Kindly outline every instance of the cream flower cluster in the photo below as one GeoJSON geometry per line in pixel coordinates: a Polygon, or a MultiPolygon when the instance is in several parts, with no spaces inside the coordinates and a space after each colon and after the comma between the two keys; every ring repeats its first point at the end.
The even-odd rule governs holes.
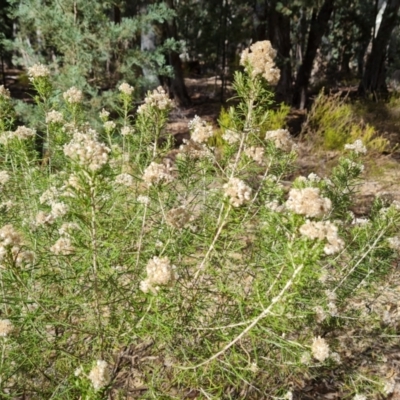
{"type": "Polygon", "coordinates": [[[196,142],[199,143],[203,143],[207,142],[207,140],[213,136],[213,128],[198,116],[196,115],[193,120],[190,121],[188,125],[189,129],[191,132],[191,139],[196,142]]]}
{"type": "Polygon", "coordinates": [[[73,86],[65,92],[64,91],[63,96],[66,102],[72,104],[76,104],[81,103],[83,99],[83,95],[82,91],[73,86]]]}
{"type": "Polygon", "coordinates": [[[186,155],[187,156],[192,159],[199,159],[210,155],[210,153],[206,147],[202,144],[194,141],[192,140],[183,139],[183,143],[180,147],[179,149],[181,153],[186,155]]]}
{"type": "Polygon", "coordinates": [[[169,210],[166,214],[166,222],[171,226],[177,229],[182,229],[186,224],[190,222],[191,218],[191,212],[184,206],[179,206],[181,207],[174,208],[169,210]]]}
{"type": "Polygon", "coordinates": [[[313,342],[311,348],[312,354],[314,358],[321,362],[325,361],[329,356],[330,350],[329,351],[329,346],[326,341],[326,340],[319,336],[315,338],[314,337],[313,342]]]}
{"type": "Polygon", "coordinates": [[[0,186],[4,185],[9,181],[10,177],[9,173],[6,171],[0,171],[0,186]]]}
{"type": "Polygon", "coordinates": [[[144,114],[154,107],[160,110],[167,110],[172,107],[172,102],[169,98],[164,89],[161,86],[151,92],[148,92],[143,104],[137,110],[138,114],[144,114]]]}
{"type": "Polygon", "coordinates": [[[284,129],[280,129],[272,131],[267,131],[266,133],[265,140],[268,140],[273,141],[276,147],[284,151],[289,152],[296,149],[297,146],[292,139],[292,138],[288,130],[284,129]]]}
{"type": "Polygon", "coordinates": [[[20,126],[15,130],[14,135],[14,136],[22,140],[28,139],[35,136],[36,132],[34,129],[28,128],[24,126],[20,126]]]}
{"type": "Polygon", "coordinates": [[[60,194],[56,187],[50,187],[40,196],[39,201],[42,204],[46,204],[51,206],[51,211],[49,215],[46,215],[44,212],[40,211],[36,217],[36,221],[38,225],[45,224],[49,224],[53,223],[56,218],[64,216],[69,210],[67,205],[63,202],[57,201],[60,194]]]}
{"type": "Polygon", "coordinates": [[[252,189],[248,186],[241,180],[237,178],[230,178],[228,182],[223,187],[225,191],[225,196],[230,197],[230,202],[234,207],[238,207],[249,201],[250,201],[251,197],[252,189]]]}
{"type": "Polygon", "coordinates": [[[110,150],[105,144],[101,143],[97,140],[97,133],[91,129],[85,133],[75,131],[72,141],[68,144],[64,145],[64,154],[77,162],[82,166],[86,167],[93,171],[97,171],[107,163],[110,150]]]}
{"type": "Polygon", "coordinates": [[[104,124],[104,128],[107,132],[111,131],[116,128],[116,123],[113,121],[106,121],[104,124]]]}
{"type": "Polygon", "coordinates": [[[0,143],[6,145],[10,140],[17,139],[22,140],[26,140],[36,135],[36,131],[33,129],[28,128],[24,126],[19,126],[14,132],[10,131],[4,132],[2,136],[0,138],[0,143]]]}
{"type": "Polygon", "coordinates": [[[55,218],[54,217],[51,213],[47,213],[43,211],[39,211],[36,216],[35,219],[35,224],[36,226],[47,225],[51,225],[55,222],[55,218]]]}
{"type": "Polygon", "coordinates": [[[400,252],[400,238],[396,236],[397,237],[392,237],[387,239],[389,244],[389,246],[390,248],[399,252],[400,252]]]}
{"type": "MultiPolygon", "coordinates": [[[[0,238],[1,246],[4,247],[21,246],[23,241],[21,236],[19,232],[16,231],[14,227],[10,224],[9,224],[7,225],[6,225],[0,229],[0,238]]],[[[0,252],[3,253],[3,251],[0,252]]]]}
{"type": "Polygon", "coordinates": [[[50,247],[50,251],[56,255],[68,255],[72,254],[75,250],[74,246],[72,245],[71,240],[67,237],[60,237],[53,246],[50,247]]]}
{"type": "Polygon", "coordinates": [[[54,110],[52,110],[46,114],[46,118],[45,120],[47,124],[54,123],[59,123],[63,122],[63,117],[62,113],[54,110]]]}
{"type": "Polygon", "coordinates": [[[5,337],[9,335],[14,329],[14,327],[10,320],[6,319],[0,319],[0,337],[5,337]]]}
{"type": "Polygon", "coordinates": [[[47,66],[44,65],[40,63],[38,63],[29,68],[28,67],[28,72],[29,80],[32,81],[35,79],[39,78],[43,78],[48,76],[50,75],[50,71],[47,66]]]}
{"type": "Polygon", "coordinates": [[[129,96],[133,94],[134,88],[132,86],[125,82],[121,83],[123,84],[120,84],[119,88],[118,88],[120,92],[129,96]]]}
{"type": "Polygon", "coordinates": [[[100,119],[105,120],[107,120],[110,114],[110,112],[109,112],[103,108],[99,114],[100,119]]]}
{"type": "Polygon", "coordinates": [[[122,185],[129,187],[133,185],[134,181],[132,176],[126,173],[123,173],[116,176],[115,181],[117,184],[122,185]]]}
{"type": "Polygon", "coordinates": [[[15,229],[11,224],[9,224],[0,229],[0,261],[4,259],[10,249],[14,260],[17,265],[27,264],[31,264],[34,260],[34,256],[33,252],[24,250],[21,248],[23,244],[22,236],[15,229]]]}
{"type": "Polygon", "coordinates": [[[161,257],[161,258],[154,256],[148,263],[146,267],[147,274],[147,278],[140,283],[140,288],[144,293],[148,293],[150,291],[155,295],[159,289],[159,285],[164,285],[162,286],[170,285],[174,283],[178,277],[176,273],[176,267],[170,263],[169,257],[161,257]]]}
{"type": "Polygon", "coordinates": [[[40,204],[50,204],[54,201],[57,200],[60,194],[56,187],[52,186],[47,189],[47,190],[43,192],[39,199],[40,204]]]}
{"type": "Polygon", "coordinates": [[[249,64],[251,67],[251,72],[253,77],[258,75],[262,75],[270,84],[275,85],[278,83],[280,76],[280,71],[276,66],[274,60],[276,56],[276,52],[273,48],[270,41],[260,41],[251,45],[249,49],[244,50],[241,55],[240,64],[244,66],[247,72],[249,64]]]}
{"type": "Polygon", "coordinates": [[[148,196],[140,195],[137,198],[137,202],[144,205],[148,205],[150,202],[150,198],[148,196]]]}
{"type": "Polygon", "coordinates": [[[107,362],[102,360],[97,360],[96,364],[92,369],[89,374],[88,377],[91,382],[93,387],[96,391],[101,389],[109,384],[111,379],[110,376],[107,362]]]}
{"type": "Polygon", "coordinates": [[[232,144],[237,143],[240,139],[240,135],[239,133],[232,130],[226,129],[222,137],[227,143],[232,144]]]}
{"type": "Polygon", "coordinates": [[[7,88],[6,89],[4,85],[0,85],[0,98],[9,99],[10,97],[10,92],[7,88]]]}
{"type": "Polygon", "coordinates": [[[66,222],[65,224],[64,222],[58,231],[58,232],[60,235],[61,236],[69,237],[71,236],[71,232],[78,230],[79,230],[79,226],[77,223],[71,222],[66,222]]]}
{"type": "Polygon", "coordinates": [[[353,144],[346,144],[344,148],[347,150],[353,150],[355,153],[360,154],[360,153],[365,154],[367,151],[366,147],[363,144],[362,140],[357,139],[353,144]]]}
{"type": "Polygon", "coordinates": [[[175,179],[171,173],[171,168],[163,164],[159,164],[155,162],[151,162],[151,163],[145,170],[142,178],[147,185],[149,186],[164,182],[169,183],[175,179]]]}
{"type": "Polygon", "coordinates": [[[306,220],[306,223],[301,226],[299,230],[302,235],[308,238],[322,240],[326,239],[329,242],[325,245],[324,250],[325,254],[329,255],[334,254],[338,252],[344,248],[344,242],[338,235],[338,228],[333,224],[329,221],[319,221],[317,222],[306,220]]]}
{"type": "Polygon", "coordinates": [[[263,164],[263,159],[265,150],[261,147],[249,147],[244,151],[247,156],[252,159],[257,163],[261,165],[263,164]]]}
{"type": "Polygon", "coordinates": [[[305,215],[305,216],[313,218],[316,217],[321,217],[327,213],[331,210],[332,206],[331,200],[320,196],[320,190],[317,188],[312,188],[308,188],[300,189],[296,189],[292,188],[289,193],[289,197],[286,203],[286,207],[291,211],[297,214],[305,215]]]}
{"type": "Polygon", "coordinates": [[[126,136],[130,135],[134,132],[132,127],[127,126],[125,126],[121,128],[121,134],[122,136],[126,136]]]}

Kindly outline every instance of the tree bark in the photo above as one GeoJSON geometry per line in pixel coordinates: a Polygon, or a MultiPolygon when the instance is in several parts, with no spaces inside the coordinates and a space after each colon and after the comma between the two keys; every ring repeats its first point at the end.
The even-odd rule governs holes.
{"type": "Polygon", "coordinates": [[[266,36],[267,31],[266,26],[267,26],[268,6],[268,0],[255,0],[254,7],[254,15],[253,20],[254,26],[255,38],[254,42],[267,40],[267,34],[266,36]]]}
{"type": "Polygon", "coordinates": [[[276,99],[278,102],[282,102],[290,103],[292,96],[292,71],[290,55],[291,48],[290,29],[290,17],[276,10],[277,0],[271,0],[269,4],[268,17],[268,35],[273,47],[277,50],[277,54],[278,58],[277,63],[281,73],[279,81],[276,90],[276,99]]]}
{"type": "Polygon", "coordinates": [[[391,36],[392,32],[396,25],[398,18],[397,14],[400,7],[400,0],[388,0],[378,31],[373,39],[372,50],[368,57],[366,64],[365,69],[359,88],[359,92],[362,94],[368,93],[385,92],[387,89],[385,81],[386,77],[385,62],[387,53],[387,49],[391,36]]]}
{"type": "Polygon", "coordinates": [[[314,61],[317,51],[320,46],[323,36],[327,30],[330,18],[334,9],[335,0],[325,0],[318,14],[315,8],[313,11],[308,39],[306,52],[302,63],[298,70],[294,88],[293,101],[293,105],[302,109],[305,107],[306,103],[307,89],[308,87],[314,61]]]}
{"type": "MultiPolygon", "coordinates": [[[[142,28],[141,35],[141,51],[145,52],[146,51],[154,51],[156,47],[157,43],[157,37],[156,30],[155,26],[151,24],[146,24],[148,25],[142,28]]],[[[143,74],[147,82],[149,88],[153,89],[160,85],[160,81],[157,75],[152,68],[145,66],[142,67],[143,74]]],[[[141,7],[141,11],[143,14],[147,12],[146,6],[141,7]]]]}
{"type": "MultiPolygon", "coordinates": [[[[174,75],[171,79],[169,87],[170,92],[178,105],[185,107],[190,106],[191,100],[188,94],[186,86],[184,80],[182,64],[179,55],[176,51],[171,51],[168,56],[169,56],[169,62],[173,69],[174,75]]],[[[167,21],[165,24],[168,37],[171,38],[178,39],[177,29],[175,19],[171,21],[167,21]]],[[[174,9],[173,0],[167,0],[166,2],[170,9],[174,9]]]]}

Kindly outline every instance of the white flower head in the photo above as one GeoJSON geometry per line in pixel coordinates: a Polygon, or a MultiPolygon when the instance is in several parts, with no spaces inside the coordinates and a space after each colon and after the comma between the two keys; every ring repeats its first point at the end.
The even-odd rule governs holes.
{"type": "Polygon", "coordinates": [[[54,110],[50,110],[46,115],[46,119],[45,120],[47,124],[54,123],[62,123],[63,121],[63,117],[62,113],[54,110]]]}
{"type": "Polygon", "coordinates": [[[116,176],[115,181],[117,184],[122,185],[129,187],[133,185],[134,181],[132,176],[126,173],[123,173],[116,176]]]}
{"type": "Polygon", "coordinates": [[[282,150],[286,152],[289,152],[296,149],[298,147],[297,146],[294,142],[288,130],[284,129],[279,129],[277,130],[271,131],[267,131],[265,136],[265,140],[273,141],[276,147],[277,148],[282,150]]]}
{"type": "Polygon", "coordinates": [[[97,132],[90,130],[85,133],[75,131],[73,138],[70,143],[64,145],[64,154],[77,162],[81,165],[87,167],[91,170],[96,171],[102,168],[108,162],[108,155],[111,151],[105,144],[101,143],[97,140],[97,132]]]}
{"type": "Polygon", "coordinates": [[[28,68],[28,72],[29,80],[32,81],[35,79],[48,77],[50,75],[50,71],[47,66],[44,65],[40,63],[38,63],[28,68]]]}
{"type": "Polygon", "coordinates": [[[7,99],[11,98],[10,97],[10,92],[7,88],[6,89],[4,85],[0,85],[0,98],[7,99]]]}
{"type": "Polygon", "coordinates": [[[109,132],[116,128],[116,123],[113,121],[108,121],[104,122],[104,129],[108,132],[109,132]]]}
{"type": "Polygon", "coordinates": [[[108,118],[110,114],[110,112],[109,112],[103,108],[99,114],[100,119],[103,119],[101,120],[106,121],[108,118]]]}
{"type": "Polygon", "coordinates": [[[133,94],[134,88],[132,86],[125,82],[121,83],[123,84],[120,84],[119,88],[118,88],[120,92],[124,94],[129,96],[133,94]]]}
{"type": "Polygon", "coordinates": [[[352,144],[346,144],[344,148],[347,150],[353,150],[355,153],[360,154],[360,153],[364,154],[368,151],[367,150],[362,141],[363,140],[358,139],[352,144]]]}
{"type": "Polygon", "coordinates": [[[121,135],[123,136],[127,136],[133,134],[134,131],[133,128],[132,128],[128,126],[125,126],[121,128],[121,135]]]}
{"type": "Polygon", "coordinates": [[[148,92],[143,104],[138,108],[137,113],[140,114],[144,114],[148,113],[151,109],[155,108],[161,110],[169,110],[172,106],[172,102],[169,98],[164,89],[160,86],[152,92],[148,92]]]}
{"type": "Polygon", "coordinates": [[[111,379],[110,376],[107,362],[102,360],[97,360],[96,364],[92,369],[89,374],[88,377],[96,391],[101,389],[109,384],[111,379]]]}
{"type": "Polygon", "coordinates": [[[155,162],[151,162],[151,163],[145,170],[142,178],[147,185],[149,186],[161,183],[162,182],[169,183],[175,179],[171,173],[171,168],[163,164],[159,164],[155,162]]]}
{"type": "Polygon", "coordinates": [[[160,257],[160,258],[156,256],[150,259],[146,267],[147,274],[147,278],[140,283],[140,288],[144,293],[148,293],[150,291],[155,295],[159,289],[159,285],[169,286],[175,282],[178,277],[175,271],[176,267],[170,263],[169,257],[160,257]]]}
{"type": "Polygon", "coordinates": [[[228,182],[223,187],[225,192],[225,196],[230,197],[230,202],[234,207],[238,207],[251,200],[252,189],[248,186],[241,180],[237,178],[230,178],[228,182]]]}
{"type": "Polygon", "coordinates": [[[278,83],[280,76],[280,70],[276,66],[274,60],[276,56],[276,52],[269,41],[260,41],[251,45],[249,49],[244,50],[241,55],[240,64],[244,66],[247,72],[250,64],[252,76],[262,75],[270,84],[275,85],[278,83]]]}
{"type": "Polygon", "coordinates": [[[325,361],[329,356],[329,346],[326,341],[326,340],[319,336],[315,338],[314,337],[313,342],[311,348],[312,354],[314,358],[321,362],[325,361]]]}
{"type": "Polygon", "coordinates": [[[190,121],[188,125],[189,129],[191,132],[191,139],[195,142],[199,143],[203,143],[207,142],[207,140],[213,136],[213,130],[212,126],[207,124],[207,122],[203,120],[198,116],[196,115],[193,120],[190,121]]]}
{"type": "Polygon", "coordinates": [[[19,126],[13,133],[13,137],[19,138],[21,140],[25,140],[33,137],[36,135],[36,131],[33,129],[23,126],[19,126]]]}
{"type": "Polygon", "coordinates": [[[65,92],[64,91],[63,96],[66,102],[72,104],[77,104],[82,102],[83,98],[83,94],[81,90],[73,86],[65,92]]]}
{"type": "Polygon", "coordinates": [[[75,250],[75,249],[71,243],[71,240],[67,237],[60,237],[53,246],[50,247],[50,251],[55,254],[58,255],[68,255],[72,254],[75,250]]]}
{"type": "Polygon", "coordinates": [[[264,153],[265,151],[263,147],[250,147],[246,149],[245,148],[245,153],[248,157],[252,159],[257,163],[261,165],[262,165],[264,160],[263,161],[264,153]]]}
{"type": "Polygon", "coordinates": [[[150,202],[150,198],[148,196],[140,195],[137,198],[137,202],[141,204],[148,205],[150,202]]]}
{"type": "Polygon", "coordinates": [[[67,205],[63,202],[53,202],[51,205],[51,214],[54,218],[58,218],[63,216],[66,215],[69,209],[67,205]]]}
{"type": "Polygon", "coordinates": [[[325,254],[329,255],[334,254],[338,252],[343,249],[344,245],[344,241],[338,236],[338,228],[334,224],[329,221],[314,221],[306,220],[305,224],[300,227],[299,232],[304,236],[308,238],[314,240],[314,239],[323,240],[325,239],[329,242],[325,245],[324,250],[325,254]]]}
{"type": "Polygon", "coordinates": [[[4,185],[9,181],[10,177],[9,173],[6,171],[0,171],[0,186],[4,185]]]}
{"type": "Polygon", "coordinates": [[[0,337],[5,337],[9,335],[14,329],[14,327],[10,320],[8,319],[0,319],[0,337]]]}
{"type": "Polygon", "coordinates": [[[241,134],[232,130],[228,129],[227,128],[222,136],[222,137],[227,143],[232,144],[239,142],[241,134]]]}
{"type": "Polygon", "coordinates": [[[392,237],[387,239],[389,244],[389,247],[394,250],[398,252],[400,252],[400,237],[396,236],[397,237],[392,237]]]}
{"type": "Polygon", "coordinates": [[[308,188],[298,189],[292,188],[289,193],[289,197],[286,203],[286,207],[293,212],[297,214],[304,215],[308,217],[321,217],[327,213],[331,210],[332,206],[331,200],[320,196],[320,192],[318,188],[306,187],[308,188]]]}

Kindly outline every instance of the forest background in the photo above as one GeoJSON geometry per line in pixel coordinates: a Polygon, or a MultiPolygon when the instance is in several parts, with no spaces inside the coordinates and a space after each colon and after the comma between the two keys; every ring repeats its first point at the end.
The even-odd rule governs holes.
{"type": "Polygon", "coordinates": [[[242,50],[252,42],[270,40],[277,53],[277,63],[282,73],[276,89],[277,100],[301,108],[305,108],[309,83],[336,85],[357,85],[360,93],[377,93],[387,90],[387,79],[392,77],[397,83],[400,67],[398,14],[400,0],[294,0],[280,1],[276,0],[156,1],[59,1],[55,2],[2,0],[0,4],[1,16],[0,47],[4,80],[4,68],[12,63],[17,66],[28,67],[40,61],[54,69],[65,87],[73,85],[85,85],[87,91],[104,92],[123,79],[145,89],[158,85],[161,77],[169,77],[168,85],[178,104],[188,106],[190,102],[183,78],[186,71],[201,75],[219,75],[223,88],[239,65],[239,57],[242,50]]]}

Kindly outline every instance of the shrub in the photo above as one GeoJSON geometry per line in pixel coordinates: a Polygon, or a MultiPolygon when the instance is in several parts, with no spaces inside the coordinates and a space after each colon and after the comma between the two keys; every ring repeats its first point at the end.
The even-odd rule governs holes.
{"type": "MultiPolygon", "coordinates": [[[[133,119],[129,111],[134,89],[126,84],[119,85],[119,118],[110,119],[110,110],[102,110],[97,121],[103,128],[95,130],[86,122],[83,101],[77,88],[58,95],[49,75],[32,76],[45,133],[46,163],[34,149],[34,131],[25,127],[0,132],[1,189],[0,223],[1,291],[0,343],[2,347],[0,389],[8,398],[25,397],[63,399],[83,398],[100,399],[109,395],[124,396],[142,389],[143,398],[185,397],[189,390],[207,398],[260,398],[290,396],[304,380],[323,376],[325,369],[340,368],[340,361],[351,358],[352,345],[362,347],[356,334],[345,335],[364,326],[375,330],[362,333],[376,341],[376,330],[386,334],[398,325],[397,317],[365,312],[368,299],[363,295],[385,279],[398,252],[399,205],[376,201],[370,216],[362,222],[349,213],[363,169],[361,159],[365,147],[359,141],[350,146],[329,179],[314,175],[298,178],[287,191],[282,182],[293,167],[296,145],[284,129],[260,133],[270,96],[267,82],[247,64],[245,73],[236,72],[235,83],[239,104],[230,111],[230,133],[225,132],[223,155],[208,145],[211,128],[198,117],[190,123],[192,136],[173,157],[169,141],[160,141],[172,105],[161,88],[149,93],[133,119]]],[[[368,374],[355,368],[342,379],[360,384],[346,387],[346,393],[383,391],[383,377],[359,381],[368,374]]],[[[2,105],[10,100],[5,92],[2,105]]]]}
{"type": "Polygon", "coordinates": [[[378,135],[373,126],[364,123],[356,116],[346,98],[340,92],[334,95],[326,95],[323,89],[316,98],[307,116],[307,119],[303,126],[302,135],[306,135],[310,142],[314,142],[319,147],[329,150],[342,150],[345,144],[361,139],[369,150],[375,152],[382,152],[386,150],[389,144],[388,140],[378,135]]]}

